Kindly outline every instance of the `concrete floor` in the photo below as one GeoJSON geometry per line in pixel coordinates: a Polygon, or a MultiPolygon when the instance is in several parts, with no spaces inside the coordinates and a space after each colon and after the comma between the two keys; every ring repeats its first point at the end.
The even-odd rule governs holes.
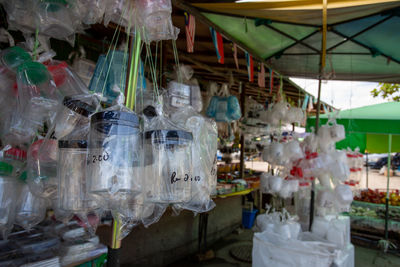
{"type": "MultiPolygon", "coordinates": [[[[191,266],[198,267],[202,266],[209,267],[250,267],[252,264],[239,261],[235,259],[230,255],[230,251],[233,247],[244,244],[252,244],[253,230],[246,229],[241,231],[240,234],[236,233],[233,233],[221,239],[209,248],[215,252],[215,257],[212,259],[199,262],[197,259],[196,255],[191,256],[173,264],[169,265],[169,267],[182,267],[191,266]]],[[[400,257],[389,254],[383,254],[379,251],[358,246],[355,246],[355,267],[371,267],[369,266],[389,267],[400,266],[400,257]]]]}

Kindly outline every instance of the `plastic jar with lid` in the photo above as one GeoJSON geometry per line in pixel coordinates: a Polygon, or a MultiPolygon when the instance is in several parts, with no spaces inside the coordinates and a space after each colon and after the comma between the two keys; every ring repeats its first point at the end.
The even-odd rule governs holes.
{"type": "Polygon", "coordinates": [[[126,196],[133,197],[142,192],[142,181],[141,154],[141,136],[139,126],[139,119],[135,113],[122,111],[102,111],[91,116],[91,125],[89,137],[89,149],[87,162],[88,166],[88,184],[89,192],[98,196],[103,200],[107,202],[112,199],[125,198],[126,196]]]}
{"type": "Polygon", "coordinates": [[[59,140],[58,145],[59,149],[58,158],[57,174],[58,178],[60,208],[65,211],[69,211],[72,213],[86,212],[95,209],[97,205],[93,199],[90,199],[87,193],[86,173],[88,142],[85,140],[59,140]]]}
{"type": "Polygon", "coordinates": [[[152,202],[161,203],[180,203],[189,201],[191,198],[191,183],[196,181],[197,177],[192,174],[192,147],[193,137],[191,133],[183,130],[167,130],[155,130],[144,132],[144,142],[146,173],[146,187],[148,200],[152,202]]]}
{"type": "Polygon", "coordinates": [[[95,112],[97,103],[92,95],[81,95],[83,96],[65,97],[57,112],[51,131],[49,131],[53,138],[57,139],[61,139],[65,136],[71,133],[75,128],[79,127],[80,132],[82,132],[82,128],[87,127],[87,134],[89,131],[89,116],[95,112]]]}

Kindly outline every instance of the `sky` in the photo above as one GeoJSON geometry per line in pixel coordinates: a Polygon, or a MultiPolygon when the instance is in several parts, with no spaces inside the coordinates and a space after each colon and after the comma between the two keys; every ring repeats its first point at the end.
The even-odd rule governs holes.
{"type": "MultiPolygon", "coordinates": [[[[378,83],[370,82],[346,81],[323,81],[321,91],[321,100],[328,104],[329,104],[336,108],[341,110],[382,103],[387,101],[380,97],[373,98],[370,92],[379,85],[378,83]]],[[[318,93],[318,80],[310,79],[290,78],[293,81],[310,94],[317,97],[318,93]]]]}

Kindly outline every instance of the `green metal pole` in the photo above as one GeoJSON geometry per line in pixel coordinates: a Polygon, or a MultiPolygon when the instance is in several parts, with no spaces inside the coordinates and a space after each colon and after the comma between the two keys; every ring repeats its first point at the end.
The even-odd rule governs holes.
{"type": "Polygon", "coordinates": [[[387,183],[386,202],[385,221],[385,239],[388,240],[388,226],[389,204],[389,186],[390,178],[391,160],[391,150],[392,140],[392,136],[393,135],[389,134],[388,139],[388,154],[387,173],[387,183]]]}

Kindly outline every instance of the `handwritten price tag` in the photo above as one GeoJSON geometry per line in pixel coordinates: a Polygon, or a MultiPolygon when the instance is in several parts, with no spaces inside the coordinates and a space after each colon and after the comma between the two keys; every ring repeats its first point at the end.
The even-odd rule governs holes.
{"type": "Polygon", "coordinates": [[[200,176],[190,176],[187,174],[185,174],[183,178],[178,178],[176,172],[173,172],[171,176],[171,184],[173,184],[179,181],[189,182],[193,181],[198,182],[202,179],[201,178],[200,176]]]}

